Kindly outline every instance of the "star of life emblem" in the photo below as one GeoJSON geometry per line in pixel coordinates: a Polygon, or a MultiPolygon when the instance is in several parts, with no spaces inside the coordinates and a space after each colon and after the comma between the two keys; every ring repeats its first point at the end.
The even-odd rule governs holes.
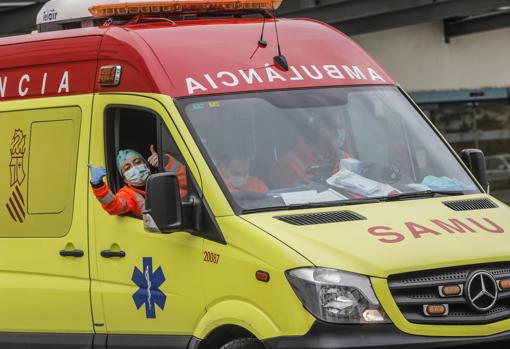
{"type": "Polygon", "coordinates": [[[166,296],[160,289],[161,285],[165,282],[165,277],[161,266],[153,272],[153,264],[152,257],[143,257],[143,269],[141,270],[137,267],[134,268],[132,280],[139,288],[133,295],[132,297],[138,310],[144,305],[145,305],[146,318],[151,319],[156,319],[156,305],[163,311],[166,303],[166,296]]]}

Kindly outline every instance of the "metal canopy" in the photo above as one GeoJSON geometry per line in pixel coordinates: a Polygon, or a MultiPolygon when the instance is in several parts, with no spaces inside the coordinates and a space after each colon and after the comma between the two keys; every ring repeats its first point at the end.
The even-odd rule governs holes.
{"type": "Polygon", "coordinates": [[[48,0],[8,0],[6,1],[0,1],[0,35],[4,36],[9,34],[26,33],[35,29],[35,21],[37,14],[42,6],[48,0]]]}
{"type": "Polygon", "coordinates": [[[510,11],[510,0],[327,0],[303,1],[297,0],[284,2],[279,12],[280,16],[297,18],[302,17],[314,18],[330,24],[350,35],[360,34],[389,29],[426,22],[446,20],[449,37],[510,26],[507,15],[510,11]]]}
{"type": "MultiPolygon", "coordinates": [[[[510,0],[285,0],[278,14],[285,17],[303,17],[317,19],[333,25],[349,35],[355,35],[433,21],[445,21],[445,36],[447,40],[452,37],[510,26],[510,0]]],[[[29,32],[35,28],[35,19],[38,11],[47,0],[0,0],[0,35],[4,35],[29,32]]]]}

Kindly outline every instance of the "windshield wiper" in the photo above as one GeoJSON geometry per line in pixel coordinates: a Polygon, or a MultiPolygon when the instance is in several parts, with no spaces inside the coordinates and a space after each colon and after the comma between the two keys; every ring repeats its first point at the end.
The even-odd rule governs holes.
{"type": "Polygon", "coordinates": [[[438,191],[426,190],[428,191],[423,191],[410,193],[406,193],[384,197],[379,198],[380,200],[387,201],[397,201],[414,199],[427,198],[431,198],[443,196],[459,196],[464,195],[464,191],[438,191]]]}
{"type": "Polygon", "coordinates": [[[287,210],[294,210],[316,208],[320,208],[340,206],[345,206],[365,204],[375,203],[379,203],[382,201],[378,198],[367,198],[365,199],[358,199],[328,202],[312,203],[294,204],[282,206],[267,207],[251,209],[246,209],[241,211],[242,214],[265,212],[287,210]]]}

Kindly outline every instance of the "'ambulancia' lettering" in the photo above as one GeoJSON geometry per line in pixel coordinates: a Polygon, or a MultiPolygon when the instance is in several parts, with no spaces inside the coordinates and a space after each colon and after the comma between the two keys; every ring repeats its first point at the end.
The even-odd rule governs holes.
{"type": "Polygon", "coordinates": [[[12,74],[8,76],[0,76],[0,98],[30,97],[31,96],[44,96],[48,94],[69,94],[71,91],[71,77],[69,71],[64,71],[59,80],[58,80],[49,73],[45,72],[40,74],[27,73],[17,74],[12,74]],[[57,86],[57,81],[59,82],[57,86]]]}
{"type": "Polygon", "coordinates": [[[273,66],[268,64],[260,68],[261,72],[257,72],[254,68],[237,70],[236,72],[223,71],[213,74],[204,74],[201,78],[189,77],[185,79],[186,84],[189,96],[199,92],[207,92],[211,89],[218,89],[220,85],[233,88],[245,83],[249,85],[258,84],[289,82],[298,82],[307,80],[311,81],[328,80],[326,79],[340,80],[349,79],[355,81],[369,81],[386,83],[383,77],[373,68],[364,68],[354,65],[333,65],[329,64],[320,66],[316,65],[310,65],[290,66],[288,72],[277,71],[273,66]]]}

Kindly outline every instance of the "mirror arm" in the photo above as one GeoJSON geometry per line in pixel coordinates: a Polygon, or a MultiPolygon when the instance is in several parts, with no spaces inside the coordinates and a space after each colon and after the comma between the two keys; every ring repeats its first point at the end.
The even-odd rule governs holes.
{"type": "Polygon", "coordinates": [[[202,206],[203,208],[202,202],[199,197],[193,195],[190,199],[193,200],[193,225],[194,231],[199,232],[202,230],[202,219],[203,211],[202,206]]]}
{"type": "Polygon", "coordinates": [[[182,202],[182,206],[183,230],[191,230],[195,232],[201,231],[202,211],[202,202],[198,197],[194,195],[190,195],[187,201],[182,202]]]}

